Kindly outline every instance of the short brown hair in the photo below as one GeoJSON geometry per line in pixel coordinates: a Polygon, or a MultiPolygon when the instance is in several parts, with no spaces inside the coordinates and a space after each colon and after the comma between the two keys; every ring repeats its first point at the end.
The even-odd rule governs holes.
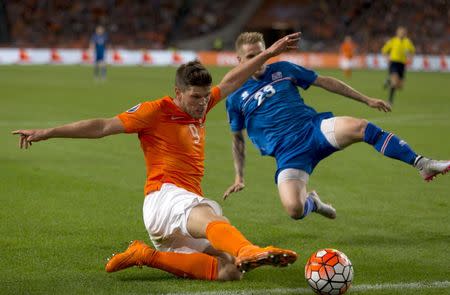
{"type": "Polygon", "coordinates": [[[260,42],[265,46],[265,42],[262,34],[258,32],[245,32],[240,34],[236,40],[235,45],[236,52],[237,51],[239,51],[241,47],[245,44],[254,44],[260,42]]]}
{"type": "Polygon", "coordinates": [[[175,86],[183,90],[187,89],[191,86],[210,86],[212,82],[212,77],[208,70],[197,60],[196,60],[180,65],[176,72],[175,86]]]}

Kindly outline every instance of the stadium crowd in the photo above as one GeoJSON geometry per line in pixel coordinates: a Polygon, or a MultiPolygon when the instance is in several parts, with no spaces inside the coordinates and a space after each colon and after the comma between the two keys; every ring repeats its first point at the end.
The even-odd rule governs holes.
{"type": "Polygon", "coordinates": [[[337,52],[339,44],[346,35],[351,35],[358,45],[358,50],[363,53],[378,52],[388,38],[394,35],[397,26],[402,25],[408,29],[408,35],[413,41],[416,46],[417,53],[436,54],[450,54],[450,2],[446,0],[432,0],[428,1],[414,0],[339,0],[335,1],[317,0],[266,0],[254,17],[250,21],[247,27],[251,30],[262,28],[275,24],[282,27],[302,31],[305,42],[305,49],[314,51],[337,52]]]}
{"type": "Polygon", "coordinates": [[[86,47],[97,24],[103,24],[108,32],[111,43],[128,48],[144,48],[161,49],[171,45],[170,40],[175,38],[182,39],[208,33],[222,26],[231,20],[231,16],[238,8],[238,0],[213,1],[191,0],[141,0],[137,1],[113,0],[80,1],[58,0],[28,0],[20,1],[6,0],[6,9],[10,30],[12,46],[45,47],[51,46],[81,48],[86,47]]]}
{"type": "MultiPolygon", "coordinates": [[[[10,29],[10,46],[47,47],[52,46],[82,48],[87,46],[90,36],[97,24],[105,24],[112,44],[128,48],[139,48],[162,49],[173,45],[174,41],[198,36],[212,32],[227,25],[233,21],[233,15],[238,13],[241,5],[238,0],[211,1],[197,0],[139,0],[135,1],[117,0],[74,1],[64,0],[25,0],[21,1],[5,0],[8,25],[10,29]]],[[[358,45],[358,49],[360,53],[378,52],[387,38],[393,35],[398,25],[404,25],[417,48],[417,53],[438,54],[450,54],[450,2],[446,0],[353,0],[349,1],[339,0],[334,1],[316,0],[264,0],[255,15],[249,20],[246,30],[264,30],[280,24],[293,30],[303,31],[304,49],[325,52],[336,52],[345,35],[351,35],[358,45]]]]}

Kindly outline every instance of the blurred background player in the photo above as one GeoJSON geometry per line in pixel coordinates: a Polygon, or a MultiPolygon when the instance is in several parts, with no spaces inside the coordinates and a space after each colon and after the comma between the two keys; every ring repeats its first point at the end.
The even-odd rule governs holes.
{"type": "Polygon", "coordinates": [[[17,130],[12,133],[20,135],[20,148],[26,148],[34,142],[55,138],[98,138],[121,133],[138,133],[147,166],[147,176],[143,209],[144,223],[156,250],[140,241],[133,241],[126,251],[113,256],[106,265],[106,272],[114,272],[130,267],[144,265],[169,272],[180,277],[207,280],[236,280],[242,277],[242,273],[263,265],[286,266],[297,259],[297,254],[293,251],[272,247],[261,248],[251,243],[223,216],[220,204],[204,197],[201,186],[204,170],[205,122],[207,113],[225,97],[236,89],[270,58],[290,49],[297,48],[300,34],[292,34],[283,38],[249,62],[241,64],[226,74],[217,86],[211,87],[212,76],[197,60],[180,66],[177,70],[175,80],[175,98],[167,96],[156,100],[144,102],[112,118],[84,120],[53,128],[28,130],[17,130]]]}
{"type": "Polygon", "coordinates": [[[93,53],[95,58],[94,63],[94,77],[97,81],[98,79],[103,80],[107,79],[106,78],[106,48],[108,40],[107,35],[103,26],[99,25],[96,28],[94,33],[91,38],[90,43],[90,49],[93,53]]]}
{"type": "Polygon", "coordinates": [[[406,65],[408,60],[415,52],[415,48],[413,44],[410,39],[406,36],[407,32],[405,28],[400,26],[398,27],[396,32],[396,36],[387,41],[382,48],[382,52],[389,60],[389,76],[385,83],[385,88],[389,88],[389,94],[388,99],[391,105],[393,104],[395,91],[403,87],[403,82],[406,70],[406,65]]]}
{"type": "Polygon", "coordinates": [[[344,76],[349,79],[351,78],[352,74],[353,58],[356,47],[355,43],[353,41],[351,36],[347,35],[344,40],[340,47],[340,66],[344,73],[344,76]]]}

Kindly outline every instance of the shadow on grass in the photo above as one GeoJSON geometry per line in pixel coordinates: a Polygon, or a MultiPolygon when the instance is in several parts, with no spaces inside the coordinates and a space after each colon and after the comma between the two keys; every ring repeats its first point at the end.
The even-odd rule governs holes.
{"type": "Polygon", "coordinates": [[[123,281],[156,281],[160,282],[165,281],[180,281],[180,278],[179,278],[162,273],[163,274],[146,273],[142,273],[140,274],[133,274],[123,275],[116,277],[116,280],[123,281]]]}

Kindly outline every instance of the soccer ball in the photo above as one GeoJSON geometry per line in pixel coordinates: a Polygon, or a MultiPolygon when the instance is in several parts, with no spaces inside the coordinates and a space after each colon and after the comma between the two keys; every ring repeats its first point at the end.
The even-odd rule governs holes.
{"type": "Polygon", "coordinates": [[[343,294],[350,288],[353,278],[353,268],[351,262],[344,253],[334,249],[322,249],[312,254],[305,266],[305,277],[308,283],[317,294],[326,295],[338,295],[343,294]]]}

